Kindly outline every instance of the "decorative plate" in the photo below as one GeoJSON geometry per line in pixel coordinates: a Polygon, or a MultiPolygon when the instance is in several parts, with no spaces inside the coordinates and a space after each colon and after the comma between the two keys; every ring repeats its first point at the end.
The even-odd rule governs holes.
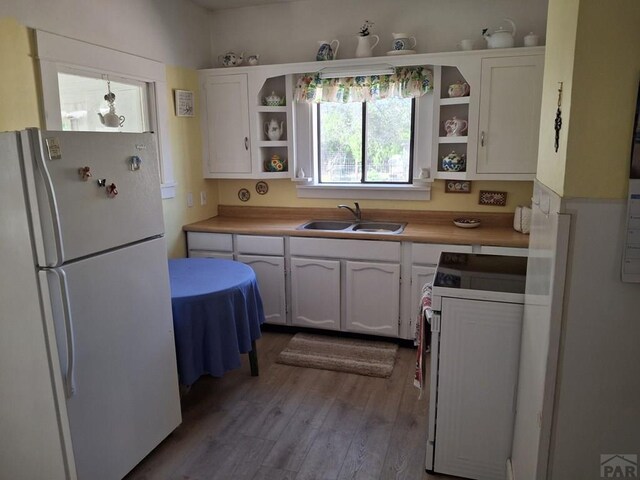
{"type": "Polygon", "coordinates": [[[260,195],[264,195],[268,192],[269,188],[267,183],[264,181],[258,181],[256,184],[255,188],[256,192],[260,195]]]}
{"type": "Polygon", "coordinates": [[[457,218],[453,220],[453,222],[457,227],[464,228],[475,228],[480,226],[481,224],[480,220],[476,219],[464,218],[457,218]]]}
{"type": "Polygon", "coordinates": [[[249,200],[250,198],[250,193],[248,189],[244,188],[243,188],[238,191],[238,197],[241,201],[245,202],[249,200]]]}

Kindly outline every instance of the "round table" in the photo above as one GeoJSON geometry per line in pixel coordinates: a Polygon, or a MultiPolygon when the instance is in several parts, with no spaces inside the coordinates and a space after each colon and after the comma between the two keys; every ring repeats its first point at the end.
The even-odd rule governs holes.
{"type": "Polygon", "coordinates": [[[252,375],[258,375],[258,368],[255,342],[261,335],[260,326],[264,321],[264,313],[255,275],[251,268],[241,263],[229,260],[207,258],[169,259],[169,270],[179,383],[189,386],[204,374],[220,377],[227,371],[241,367],[240,353],[249,353],[252,375]]]}

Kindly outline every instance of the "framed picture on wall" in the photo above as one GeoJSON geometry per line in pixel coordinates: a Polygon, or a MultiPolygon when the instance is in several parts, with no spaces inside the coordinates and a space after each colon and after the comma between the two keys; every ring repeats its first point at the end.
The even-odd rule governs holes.
{"type": "Polygon", "coordinates": [[[175,112],[176,116],[181,117],[194,117],[194,95],[192,91],[182,90],[178,90],[174,90],[175,108],[175,112]]]}

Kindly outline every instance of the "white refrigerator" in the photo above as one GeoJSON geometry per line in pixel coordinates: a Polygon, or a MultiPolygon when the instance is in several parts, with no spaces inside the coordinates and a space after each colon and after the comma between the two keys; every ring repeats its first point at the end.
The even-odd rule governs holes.
{"type": "Polygon", "coordinates": [[[8,473],[14,478],[27,478],[24,473],[47,469],[41,454],[26,454],[19,450],[21,443],[27,449],[41,423],[47,428],[57,430],[59,445],[49,447],[63,455],[52,463],[61,463],[64,477],[97,480],[121,479],[181,422],[167,263],[155,136],[151,134],[121,134],[86,132],[49,132],[34,130],[0,134],[0,151],[5,165],[15,178],[2,177],[3,222],[13,233],[3,238],[2,286],[11,284],[12,268],[26,274],[22,286],[10,285],[23,295],[0,305],[1,337],[25,340],[21,345],[6,345],[0,356],[0,380],[10,381],[22,396],[3,394],[3,398],[29,403],[33,388],[28,382],[48,383],[41,367],[34,378],[25,378],[14,366],[23,366],[26,359],[47,357],[50,387],[43,388],[52,405],[39,405],[32,418],[25,420],[28,408],[0,409],[2,422],[15,423],[12,458],[1,458],[0,477],[8,473]],[[40,305],[28,317],[24,312],[37,301],[40,305]],[[39,335],[20,335],[20,331],[28,328],[39,335]],[[41,466],[27,465],[23,461],[43,462],[41,466]],[[30,252],[31,262],[23,261],[30,252]]]}

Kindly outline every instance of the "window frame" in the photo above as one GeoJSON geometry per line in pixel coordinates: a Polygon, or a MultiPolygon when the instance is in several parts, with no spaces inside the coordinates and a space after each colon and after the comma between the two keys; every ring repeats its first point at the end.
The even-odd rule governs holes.
{"type": "Polygon", "coordinates": [[[86,72],[90,75],[106,75],[139,81],[147,84],[149,126],[157,135],[162,198],[172,198],[176,196],[176,185],[174,178],[168,123],[168,106],[166,76],[166,68],[163,63],[157,61],[39,30],[36,30],[37,51],[42,88],[42,96],[44,116],[44,127],[49,130],[62,130],[59,95],[58,72],[66,73],[69,68],[79,73],[86,72]]]}
{"type": "Polygon", "coordinates": [[[387,181],[385,182],[365,180],[367,160],[367,104],[370,102],[364,101],[355,103],[361,103],[362,109],[362,132],[361,136],[362,140],[361,171],[361,177],[359,182],[322,182],[321,153],[321,125],[322,121],[321,108],[322,103],[318,103],[316,107],[316,126],[314,142],[316,143],[317,158],[315,160],[318,176],[318,185],[389,185],[393,186],[400,185],[409,185],[413,184],[413,169],[415,136],[416,110],[416,98],[411,98],[411,124],[408,173],[409,175],[408,181],[398,182],[387,181]]]}
{"type": "Polygon", "coordinates": [[[292,180],[295,184],[297,198],[322,199],[382,200],[387,201],[405,200],[410,201],[427,201],[431,199],[431,192],[434,179],[429,173],[433,154],[433,125],[435,112],[433,108],[434,101],[431,94],[415,98],[413,161],[413,184],[338,184],[318,183],[318,172],[316,132],[317,126],[317,110],[312,103],[294,102],[293,109],[295,136],[295,153],[297,161],[296,175],[292,180]]]}
{"type": "MultiPolygon", "coordinates": [[[[150,93],[151,88],[148,82],[141,81],[136,79],[115,75],[100,73],[85,69],[80,69],[73,67],[69,67],[62,65],[58,65],[58,74],[62,73],[63,74],[79,76],[88,78],[104,80],[105,86],[107,80],[114,82],[127,83],[125,84],[143,88],[145,93],[144,103],[142,107],[143,114],[145,115],[145,122],[147,130],[154,130],[153,125],[151,122],[151,103],[153,99],[150,93]]],[[[61,130],[62,128],[62,119],[61,121],[61,130]]],[[[120,133],[118,132],[110,132],[113,133],[120,133]]]]}

